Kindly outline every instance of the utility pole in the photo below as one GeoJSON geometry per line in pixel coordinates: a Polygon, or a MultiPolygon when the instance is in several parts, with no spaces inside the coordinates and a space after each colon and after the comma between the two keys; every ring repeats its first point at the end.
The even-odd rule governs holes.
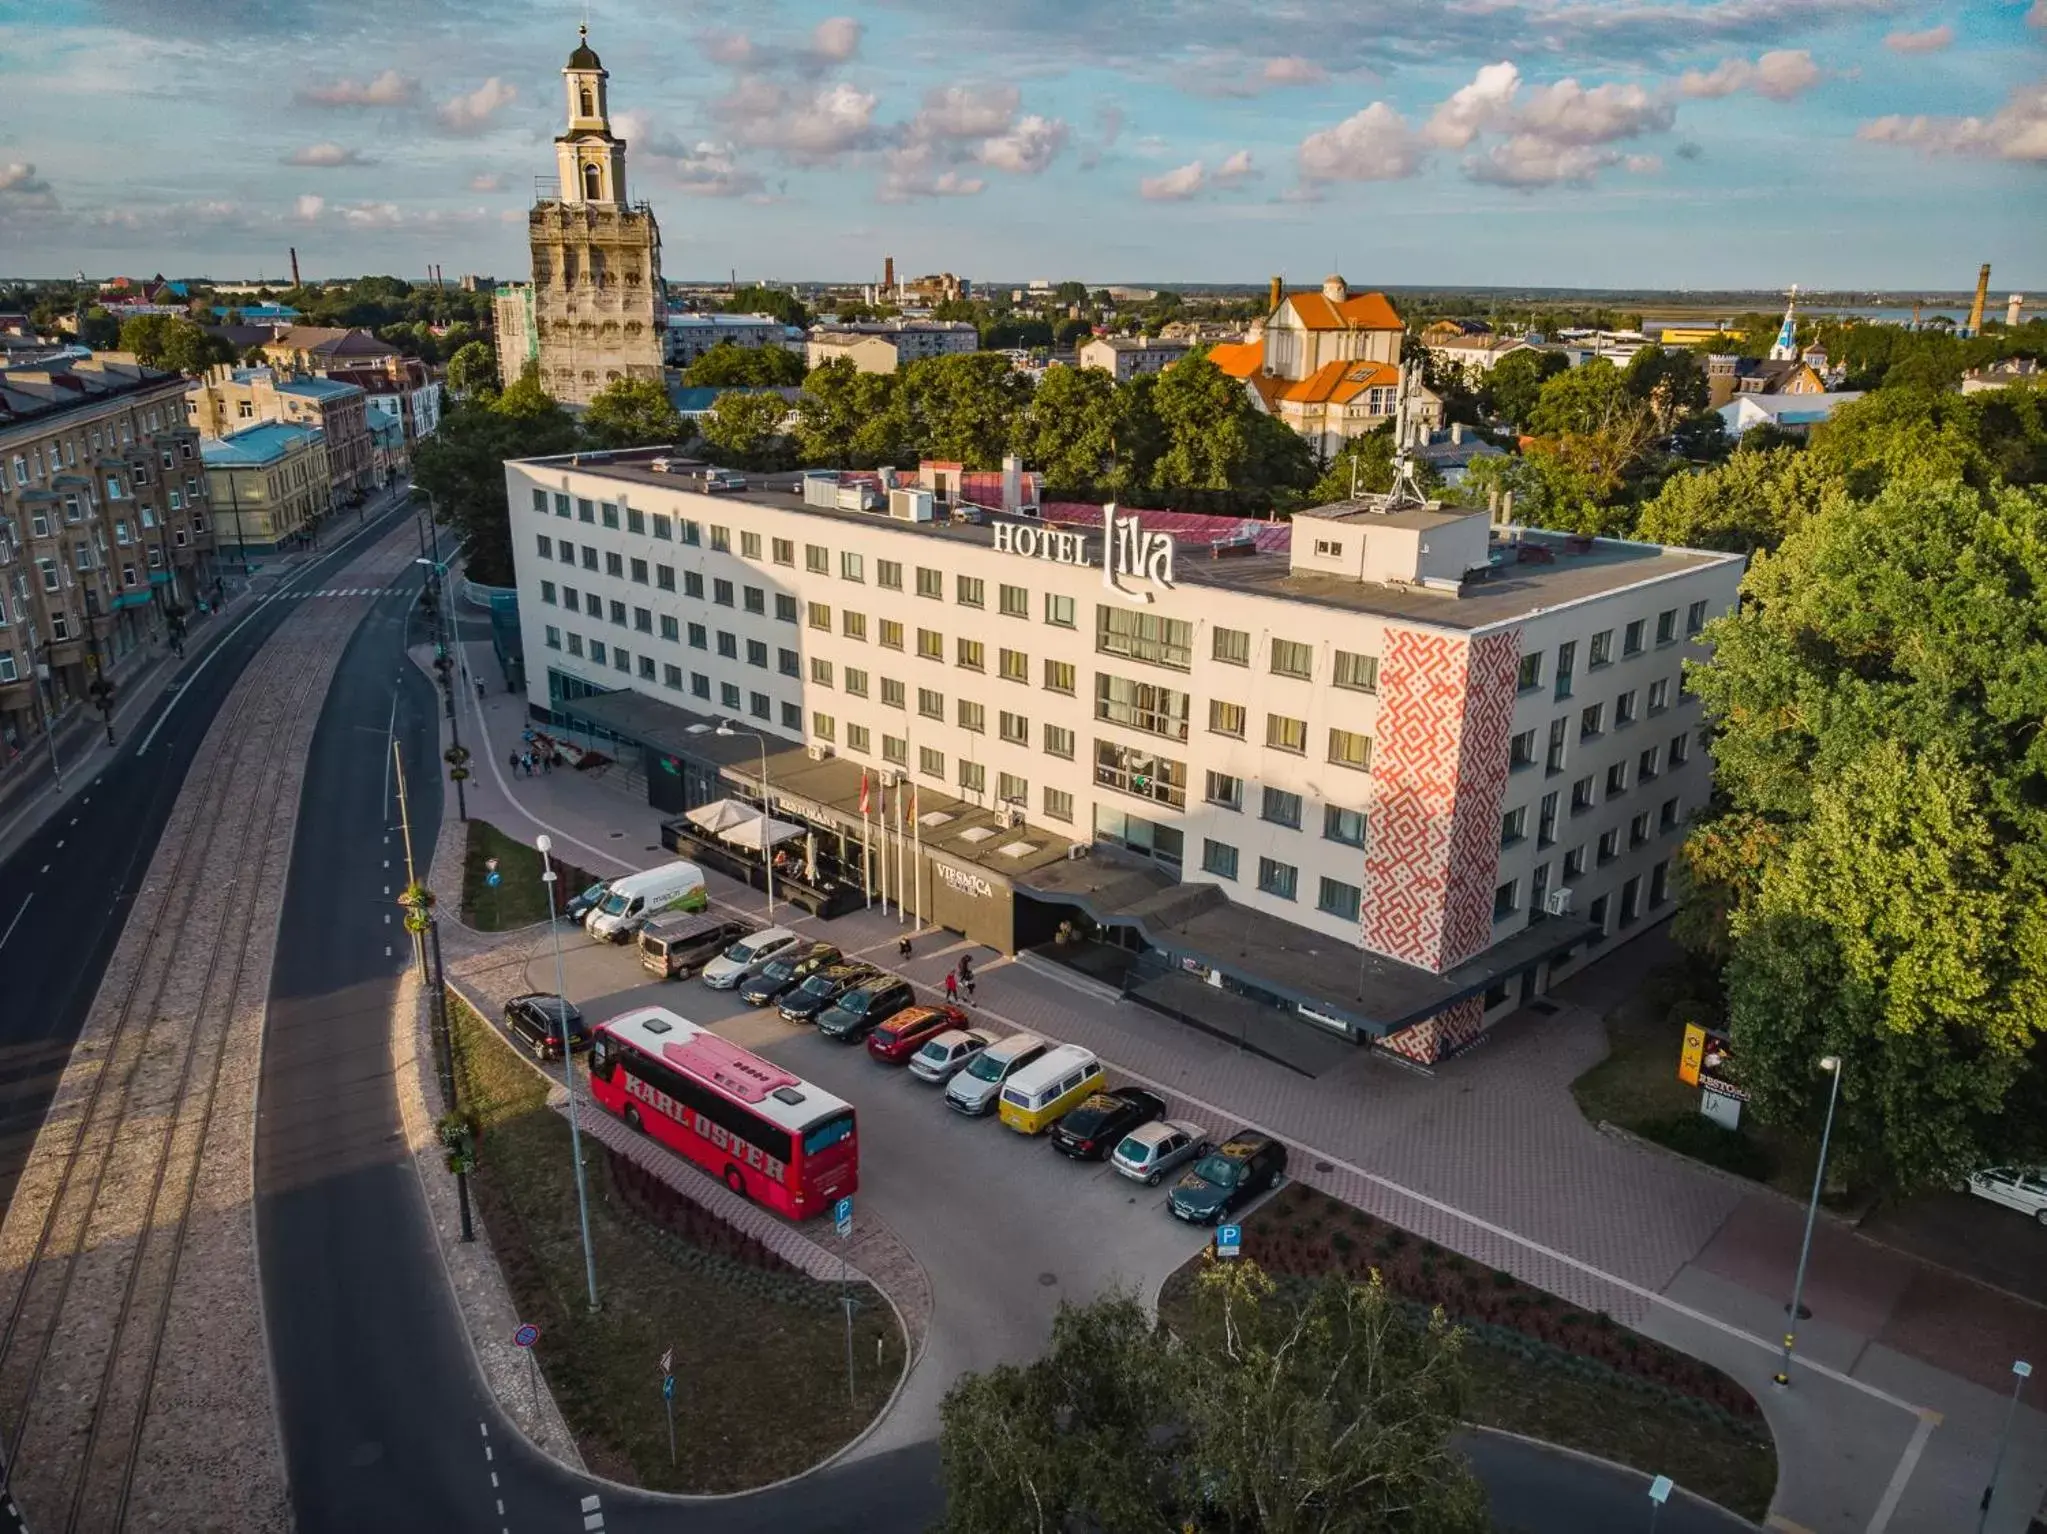
{"type": "Polygon", "coordinates": [[[88,690],[97,702],[102,712],[108,746],[113,747],[116,743],[112,717],[114,687],[101,654],[98,624],[98,593],[88,585],[83,593],[95,677],[88,690]]]}

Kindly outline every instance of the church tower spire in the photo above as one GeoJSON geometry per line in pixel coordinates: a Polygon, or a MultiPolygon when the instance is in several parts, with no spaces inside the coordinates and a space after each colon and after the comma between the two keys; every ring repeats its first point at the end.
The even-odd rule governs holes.
{"type": "Polygon", "coordinates": [[[1796,340],[1796,326],[1795,307],[1797,288],[1794,283],[1789,293],[1786,310],[1776,341],[1769,354],[1770,360],[1795,361],[1799,356],[1796,340]]]}
{"type": "Polygon", "coordinates": [[[626,205],[625,143],[610,130],[607,94],[608,73],[587,40],[587,25],[579,28],[579,41],[563,70],[567,107],[567,131],[556,138],[560,200],[570,205],[626,205]]]}

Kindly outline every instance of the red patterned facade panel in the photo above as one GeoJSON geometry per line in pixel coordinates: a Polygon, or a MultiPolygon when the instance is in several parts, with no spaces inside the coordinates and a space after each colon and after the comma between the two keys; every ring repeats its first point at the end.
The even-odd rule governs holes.
{"type": "Polygon", "coordinates": [[[1482,998],[1471,997],[1420,1023],[1390,1035],[1379,1041],[1379,1046],[1419,1064],[1435,1064],[1464,1048],[1481,1034],[1485,1022],[1482,998]]]}
{"type": "Polygon", "coordinates": [[[1450,969],[1483,951],[1492,939],[1494,891],[1497,883],[1501,812],[1507,783],[1520,654],[1519,629],[1482,636],[1470,646],[1463,719],[1461,723],[1459,773],[1449,851],[1449,880],[1438,969],[1450,969]]]}

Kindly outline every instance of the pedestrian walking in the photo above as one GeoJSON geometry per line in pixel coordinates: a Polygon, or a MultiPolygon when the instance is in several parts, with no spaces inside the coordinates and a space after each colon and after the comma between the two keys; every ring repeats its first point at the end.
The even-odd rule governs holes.
{"type": "Polygon", "coordinates": [[[958,968],[960,981],[968,1000],[969,1005],[973,1005],[976,989],[976,983],[972,968],[970,955],[962,955],[958,968]]]}
{"type": "Polygon", "coordinates": [[[486,696],[486,686],[484,681],[480,675],[474,678],[476,692],[479,702],[484,701],[486,696]]]}
{"type": "Polygon", "coordinates": [[[948,970],[944,978],[944,989],[947,1003],[956,1003],[958,999],[958,978],[956,972],[948,970]]]}
{"type": "Polygon", "coordinates": [[[912,953],[912,942],[910,937],[906,935],[899,938],[898,947],[899,958],[904,961],[910,960],[912,953]]]}
{"type": "Polygon", "coordinates": [[[520,753],[515,750],[508,754],[508,763],[515,776],[518,774],[520,765],[520,753]]]}
{"type": "Polygon", "coordinates": [[[549,751],[542,756],[543,770],[550,775],[557,760],[556,753],[549,751]]]}

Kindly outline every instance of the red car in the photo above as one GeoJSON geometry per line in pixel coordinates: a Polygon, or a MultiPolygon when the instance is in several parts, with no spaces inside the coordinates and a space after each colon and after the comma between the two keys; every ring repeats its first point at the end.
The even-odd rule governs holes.
{"type": "Polygon", "coordinates": [[[954,1005],[914,1006],[895,1013],[867,1036],[866,1047],[872,1057],[888,1064],[903,1064],[928,1040],[949,1029],[966,1027],[967,1019],[963,1011],[954,1005]]]}

